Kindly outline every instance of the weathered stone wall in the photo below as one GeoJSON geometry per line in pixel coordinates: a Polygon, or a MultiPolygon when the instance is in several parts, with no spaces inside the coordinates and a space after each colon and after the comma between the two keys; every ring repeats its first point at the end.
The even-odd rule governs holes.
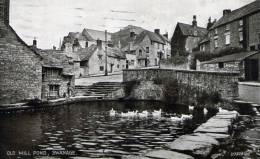
{"type": "MultiPolygon", "coordinates": [[[[178,82],[179,87],[180,86],[179,90],[180,96],[184,99],[179,99],[182,101],[188,101],[192,102],[198,95],[204,91],[210,93],[219,92],[222,98],[233,98],[238,96],[238,88],[237,84],[239,77],[239,73],[216,72],[195,71],[185,70],[158,69],[143,69],[141,70],[135,69],[131,70],[124,70],[123,75],[123,82],[138,81],[143,81],[142,85],[144,85],[144,82],[149,82],[159,80],[164,80],[169,79],[174,80],[175,78],[178,82]]],[[[140,94],[141,94],[142,89],[134,90],[140,94]]],[[[146,91],[148,94],[145,96],[149,96],[149,92],[150,91],[146,91]]],[[[135,87],[135,89],[137,88],[139,87],[135,87]]]]}
{"type": "Polygon", "coordinates": [[[0,26],[0,35],[1,33],[0,40],[0,104],[19,102],[20,101],[28,98],[32,98],[36,97],[41,98],[42,69],[41,62],[41,58],[37,55],[31,50],[26,45],[15,33],[10,26],[4,25],[1,21],[0,26]]]}
{"type": "Polygon", "coordinates": [[[254,45],[257,50],[260,44],[260,26],[259,28],[260,24],[260,12],[257,13],[252,15],[248,18],[249,27],[248,31],[249,29],[249,39],[248,44],[249,42],[249,47],[254,45]]]}

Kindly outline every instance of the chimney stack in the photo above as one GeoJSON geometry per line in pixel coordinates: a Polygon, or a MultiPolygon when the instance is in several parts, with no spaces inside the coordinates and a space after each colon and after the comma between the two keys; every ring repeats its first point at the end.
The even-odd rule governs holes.
{"type": "Polygon", "coordinates": [[[231,9],[227,9],[223,10],[223,16],[229,15],[231,13],[231,9]]]}
{"type": "Polygon", "coordinates": [[[168,33],[167,31],[165,34],[162,35],[168,39],[168,33]]]}
{"type": "Polygon", "coordinates": [[[33,43],[33,47],[36,48],[37,48],[37,42],[36,38],[34,38],[33,43]]]}
{"type": "Polygon", "coordinates": [[[132,31],[130,33],[130,38],[134,38],[136,34],[134,33],[136,32],[132,31]]]}
{"type": "Polygon", "coordinates": [[[98,39],[97,40],[97,45],[98,49],[100,49],[101,51],[102,47],[102,40],[98,39]]]}
{"type": "Polygon", "coordinates": [[[211,21],[211,17],[209,17],[207,26],[207,30],[208,30],[213,26],[214,22],[211,21]]]}
{"type": "Polygon", "coordinates": [[[197,27],[197,21],[196,17],[197,19],[196,15],[193,15],[193,19],[192,24],[193,27],[197,27]]]}
{"type": "Polygon", "coordinates": [[[155,33],[159,35],[160,35],[160,29],[155,29],[154,32],[155,33]]]}

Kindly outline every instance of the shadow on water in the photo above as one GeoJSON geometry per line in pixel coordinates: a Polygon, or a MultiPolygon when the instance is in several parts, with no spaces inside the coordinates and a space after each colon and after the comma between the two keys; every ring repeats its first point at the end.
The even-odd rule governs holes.
{"type": "Polygon", "coordinates": [[[202,110],[198,110],[190,111],[187,106],[177,105],[167,106],[160,102],[148,101],[133,101],[129,102],[107,101],[97,101],[93,102],[81,103],[67,105],[46,111],[0,116],[0,146],[1,156],[7,157],[6,152],[13,151],[17,153],[18,150],[43,150],[49,152],[49,150],[71,150],[75,151],[76,155],[90,157],[116,157],[129,154],[136,155],[141,153],[146,150],[157,148],[164,147],[166,143],[172,141],[181,135],[191,133],[198,125],[206,120],[209,116],[205,117],[202,110]],[[162,109],[162,117],[154,117],[142,118],[138,117],[132,118],[123,118],[118,115],[114,117],[109,117],[109,112],[113,107],[118,113],[137,110],[141,112],[145,110],[152,112],[156,110],[162,109]],[[181,114],[193,114],[193,119],[180,123],[171,121],[171,116],[181,116],[181,114]]]}

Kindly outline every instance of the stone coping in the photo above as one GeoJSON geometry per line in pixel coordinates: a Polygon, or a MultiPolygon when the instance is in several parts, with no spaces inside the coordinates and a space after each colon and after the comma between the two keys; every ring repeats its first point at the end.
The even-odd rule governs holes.
{"type": "Polygon", "coordinates": [[[147,69],[127,69],[123,70],[123,72],[138,71],[168,71],[181,72],[196,73],[205,74],[203,73],[208,74],[213,74],[228,75],[234,75],[239,76],[239,72],[226,72],[210,71],[205,71],[193,70],[177,69],[167,69],[153,68],[149,68],[147,69]]]}

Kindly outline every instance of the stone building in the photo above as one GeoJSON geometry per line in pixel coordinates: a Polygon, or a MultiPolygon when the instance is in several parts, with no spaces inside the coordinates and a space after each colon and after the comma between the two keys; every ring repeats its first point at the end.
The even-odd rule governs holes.
{"type": "Polygon", "coordinates": [[[0,75],[0,104],[13,103],[21,101],[26,99],[41,98],[42,72],[42,66],[41,64],[42,58],[39,54],[34,51],[19,37],[9,24],[9,0],[1,0],[0,5],[0,75]]]}
{"type": "Polygon", "coordinates": [[[226,70],[230,71],[235,70],[242,71],[241,74],[244,74],[244,80],[253,81],[259,81],[260,71],[260,61],[258,53],[252,57],[251,54],[257,52],[256,50],[260,50],[260,1],[258,0],[232,11],[228,9],[223,11],[223,15],[209,30],[208,36],[201,41],[201,45],[200,50],[207,53],[216,54],[223,50],[230,48],[240,48],[246,50],[248,50],[241,53],[237,53],[233,55],[229,55],[208,61],[202,63],[201,69],[207,67],[211,70],[221,71],[226,70]],[[222,59],[229,59],[228,64],[226,60],[222,59]],[[209,63],[210,65],[211,68],[209,68],[209,63]],[[238,70],[238,66],[240,67],[238,70]]]}
{"type": "Polygon", "coordinates": [[[93,44],[90,46],[86,48],[82,48],[73,53],[79,56],[80,66],[79,68],[75,70],[76,74],[76,77],[88,76],[92,75],[105,74],[106,64],[108,73],[114,73],[122,71],[126,66],[126,57],[124,53],[119,49],[115,47],[107,47],[107,56],[106,58],[105,45],[101,40],[97,40],[97,44],[93,44]],[[106,62],[107,59],[107,64],[106,62]]]}
{"type": "Polygon", "coordinates": [[[238,9],[232,11],[228,9],[223,10],[223,15],[209,30],[208,38],[210,42],[208,44],[210,48],[210,53],[215,53],[222,49],[229,47],[236,47],[243,48],[249,51],[252,51],[260,49],[260,0],[255,1],[238,9]]]}
{"type": "Polygon", "coordinates": [[[42,98],[43,100],[50,99],[54,99],[64,97],[68,97],[74,95],[75,82],[74,67],[74,63],[73,59],[67,56],[60,51],[58,50],[42,50],[41,49],[40,54],[43,58],[42,75],[42,98]]]}
{"type": "Polygon", "coordinates": [[[207,61],[200,63],[200,70],[203,71],[208,71],[227,72],[239,72],[240,74],[240,80],[245,81],[260,81],[260,74],[259,69],[260,71],[260,67],[258,64],[258,66],[255,64],[260,62],[260,51],[247,51],[249,52],[244,52],[228,55],[213,59],[214,60],[207,61]],[[255,65],[251,62],[254,61],[255,65]]]}
{"type": "Polygon", "coordinates": [[[198,47],[199,43],[207,34],[207,29],[202,27],[197,26],[197,19],[195,15],[193,17],[192,25],[188,24],[181,23],[177,23],[176,27],[173,34],[171,41],[172,56],[177,55],[175,54],[181,55],[185,54],[190,53],[194,50],[193,49],[198,47]]]}
{"type": "Polygon", "coordinates": [[[161,59],[171,58],[170,57],[170,43],[168,39],[168,34],[161,35],[159,29],[155,29],[155,31],[153,32],[144,29],[140,27],[132,26],[131,25],[122,29],[118,32],[112,34],[112,40],[113,44],[121,48],[126,54],[127,61],[126,62],[126,68],[140,68],[145,67],[158,66],[161,59]]]}

